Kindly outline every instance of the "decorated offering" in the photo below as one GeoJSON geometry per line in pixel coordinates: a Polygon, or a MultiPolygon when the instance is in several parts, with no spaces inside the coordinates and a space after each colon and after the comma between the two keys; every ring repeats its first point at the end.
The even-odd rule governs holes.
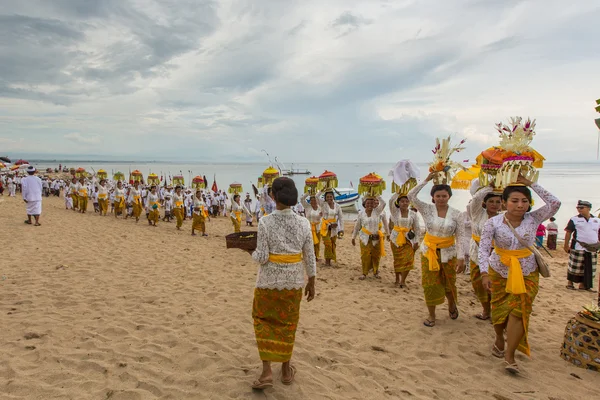
{"type": "Polygon", "coordinates": [[[185,183],[184,178],[182,175],[174,175],[172,179],[172,183],[176,186],[184,186],[185,183]]]}
{"type": "Polygon", "coordinates": [[[306,179],[305,182],[304,193],[307,193],[313,195],[317,193],[319,182],[319,178],[315,176],[306,179]]]}
{"type": "Polygon", "coordinates": [[[97,175],[98,179],[103,180],[101,179],[106,179],[108,178],[108,174],[105,170],[101,169],[99,171],[98,169],[97,175]]]}
{"type": "Polygon", "coordinates": [[[435,172],[433,179],[434,184],[447,184],[452,181],[453,175],[458,171],[466,169],[459,163],[451,160],[451,156],[456,153],[466,149],[462,146],[465,142],[464,138],[457,146],[452,146],[451,141],[451,137],[449,137],[441,140],[436,137],[436,145],[432,152],[434,154],[434,158],[429,167],[429,172],[435,172]]]}
{"type": "Polygon", "coordinates": [[[242,184],[237,182],[234,182],[229,185],[229,187],[228,192],[231,194],[237,194],[242,192],[243,190],[242,184]]]}
{"type": "Polygon", "coordinates": [[[386,184],[382,177],[374,173],[371,173],[367,175],[360,178],[359,183],[358,193],[364,196],[371,197],[380,196],[386,188],[386,184]]]}
{"type": "Polygon", "coordinates": [[[160,183],[160,179],[157,174],[151,173],[148,176],[147,181],[148,185],[159,185],[160,183]]]}
{"type": "Polygon", "coordinates": [[[78,178],[86,177],[86,170],[83,168],[78,168],[75,172],[75,176],[78,178]]]}
{"type": "Polygon", "coordinates": [[[535,135],[535,120],[527,119],[524,123],[522,117],[514,117],[509,119],[509,124],[498,123],[495,128],[499,133],[500,140],[499,145],[485,150],[477,158],[477,162],[481,169],[479,180],[481,186],[493,184],[495,188],[499,190],[510,185],[515,185],[520,174],[532,182],[536,182],[539,175],[538,169],[543,167],[544,157],[533,149],[530,145],[535,135]]]}
{"type": "Polygon", "coordinates": [[[318,189],[324,191],[330,190],[338,187],[338,182],[337,175],[331,171],[325,170],[318,178],[319,183],[318,184],[318,189]]]}
{"type": "Polygon", "coordinates": [[[261,177],[259,177],[258,183],[258,187],[261,187],[265,185],[272,185],[273,180],[279,177],[280,176],[280,172],[276,169],[271,166],[270,166],[265,170],[264,170],[261,177]]]}
{"type": "Polygon", "coordinates": [[[195,176],[192,180],[192,187],[196,190],[206,189],[206,183],[203,178],[202,176],[195,176]]]}
{"type": "Polygon", "coordinates": [[[392,192],[405,196],[411,189],[417,185],[417,181],[420,176],[419,168],[409,160],[400,160],[389,173],[388,176],[392,176],[392,192]]]}
{"type": "Polygon", "coordinates": [[[113,178],[114,181],[123,181],[125,180],[125,176],[123,172],[117,171],[118,172],[114,173],[113,178]]]}

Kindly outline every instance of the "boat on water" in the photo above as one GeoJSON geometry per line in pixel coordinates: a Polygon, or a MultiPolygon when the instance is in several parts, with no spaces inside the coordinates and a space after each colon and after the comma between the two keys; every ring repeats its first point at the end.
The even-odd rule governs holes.
{"type": "MultiPolygon", "coordinates": [[[[360,196],[356,190],[352,188],[336,188],[334,193],[335,195],[334,200],[344,211],[349,212],[358,212],[357,204],[360,196]]],[[[311,206],[307,198],[307,204],[303,205],[304,207],[311,206]]],[[[321,198],[324,198],[324,195],[321,195],[321,198]]]]}
{"type": "Polygon", "coordinates": [[[311,173],[312,172],[306,169],[292,169],[294,168],[286,170],[281,170],[282,175],[286,176],[295,175],[310,175],[311,173]]]}

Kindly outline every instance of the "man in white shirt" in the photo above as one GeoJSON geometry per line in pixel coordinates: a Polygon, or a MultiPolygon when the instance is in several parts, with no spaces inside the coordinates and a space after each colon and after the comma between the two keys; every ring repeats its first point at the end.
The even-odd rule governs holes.
{"type": "Polygon", "coordinates": [[[568,272],[567,278],[568,282],[567,288],[574,290],[574,283],[579,283],[579,290],[593,291],[593,284],[597,261],[597,249],[590,248],[591,245],[597,245],[599,241],[600,225],[600,218],[595,217],[590,213],[592,205],[589,201],[579,200],[576,208],[579,213],[577,216],[571,218],[565,230],[566,231],[564,247],[565,252],[569,253],[568,272]]]}
{"type": "Polygon", "coordinates": [[[35,226],[40,226],[39,220],[42,210],[42,180],[34,175],[36,171],[35,167],[29,166],[27,169],[28,176],[21,180],[22,195],[23,199],[26,204],[27,214],[28,219],[24,222],[32,225],[31,217],[35,217],[35,226]]]}

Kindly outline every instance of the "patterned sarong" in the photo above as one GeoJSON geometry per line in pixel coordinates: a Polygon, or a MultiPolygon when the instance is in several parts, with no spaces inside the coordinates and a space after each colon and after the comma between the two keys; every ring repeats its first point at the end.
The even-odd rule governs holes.
{"type": "MultiPolygon", "coordinates": [[[[421,258],[422,285],[424,290],[425,299],[427,306],[436,306],[444,303],[446,293],[452,293],[455,302],[458,302],[457,298],[456,277],[457,276],[456,269],[457,261],[456,257],[451,258],[448,262],[439,262],[440,267],[439,271],[430,271],[428,257],[422,255],[421,258]]],[[[439,248],[437,251],[437,259],[442,260],[439,248]]]]}
{"type": "Polygon", "coordinates": [[[336,261],[336,243],[337,237],[331,237],[330,232],[328,232],[326,236],[321,236],[322,240],[324,244],[324,257],[327,261],[327,259],[331,260],[336,261]]]}
{"type": "Polygon", "coordinates": [[[482,282],[481,272],[479,266],[475,262],[471,261],[470,264],[470,275],[472,286],[474,290],[476,296],[482,305],[490,302],[491,296],[489,292],[483,287],[482,282]]]}
{"type": "Polygon", "coordinates": [[[231,216],[230,218],[234,227],[234,232],[237,233],[241,232],[241,224],[235,216],[231,216]]]}
{"type": "Polygon", "coordinates": [[[596,273],[597,253],[593,253],[582,250],[571,249],[570,252],[568,266],[568,273],[567,280],[576,283],[583,283],[586,288],[592,288],[595,274],[596,273]]]}
{"type": "Polygon", "coordinates": [[[302,297],[302,289],[288,290],[276,290],[255,288],[252,314],[256,339],[261,361],[286,362],[291,359],[295,340],[295,335],[300,314],[300,305],[302,297]]]}
{"type": "Polygon", "coordinates": [[[510,314],[522,319],[525,333],[517,349],[527,355],[530,356],[530,349],[528,341],[528,332],[529,318],[532,311],[532,305],[539,289],[539,272],[537,270],[524,277],[526,292],[518,295],[506,292],[506,287],[507,279],[503,277],[490,267],[489,272],[489,276],[491,283],[491,315],[493,325],[503,324],[508,318],[510,314]]]}
{"type": "Polygon", "coordinates": [[[205,231],[205,216],[194,211],[192,225],[192,229],[197,230],[205,231]]]}
{"type": "Polygon", "coordinates": [[[367,275],[372,268],[374,274],[378,274],[379,265],[381,257],[380,244],[374,245],[372,240],[370,238],[366,246],[360,241],[361,260],[363,275],[367,275]]]}
{"type": "Polygon", "coordinates": [[[547,237],[547,245],[548,249],[552,250],[556,250],[557,242],[557,235],[550,235],[550,233],[547,237]]]}
{"type": "Polygon", "coordinates": [[[411,243],[409,241],[403,245],[399,247],[392,243],[390,245],[393,256],[394,262],[394,271],[397,273],[406,272],[414,269],[414,251],[411,243]]]}

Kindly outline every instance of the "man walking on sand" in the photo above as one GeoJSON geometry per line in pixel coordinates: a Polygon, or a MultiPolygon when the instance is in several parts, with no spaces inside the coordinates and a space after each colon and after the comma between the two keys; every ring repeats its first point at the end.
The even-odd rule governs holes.
{"type": "Polygon", "coordinates": [[[31,217],[35,217],[35,226],[40,226],[39,219],[42,209],[42,183],[41,179],[35,176],[36,168],[30,165],[27,169],[28,176],[22,179],[21,183],[23,200],[26,204],[27,215],[28,219],[24,221],[27,224],[32,224],[31,217]]]}
{"type": "Polygon", "coordinates": [[[565,252],[569,253],[568,272],[567,278],[568,282],[567,289],[575,290],[574,283],[579,283],[579,290],[593,291],[593,284],[597,261],[597,249],[592,248],[599,243],[600,219],[595,217],[590,213],[592,205],[589,201],[579,200],[576,208],[579,214],[571,218],[565,230],[566,232],[564,246],[565,252]]]}

